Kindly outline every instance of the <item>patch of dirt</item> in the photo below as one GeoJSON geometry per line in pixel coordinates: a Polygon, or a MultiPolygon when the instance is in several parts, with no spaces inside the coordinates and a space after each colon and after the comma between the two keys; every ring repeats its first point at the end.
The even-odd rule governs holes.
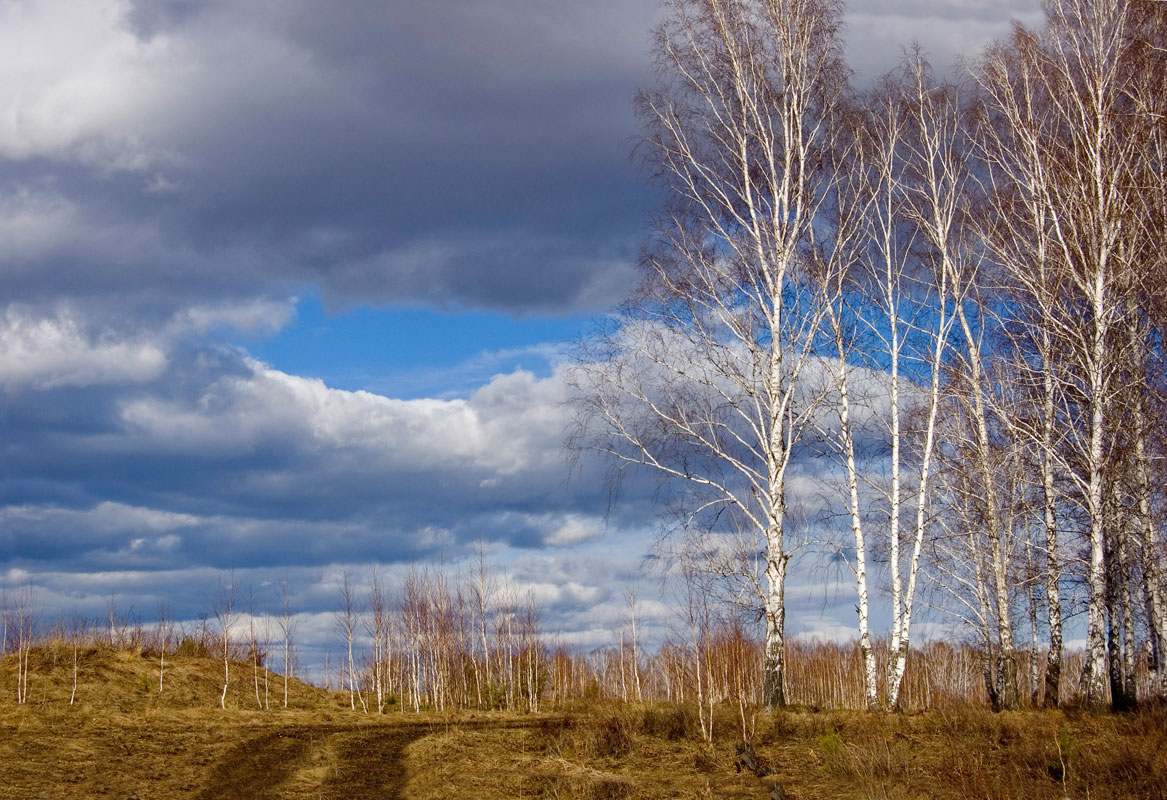
{"type": "Polygon", "coordinates": [[[246,741],[235,747],[216,765],[208,782],[199,796],[200,800],[244,800],[281,797],[279,787],[293,775],[313,742],[313,735],[305,728],[288,728],[263,735],[246,741]]]}
{"type": "Polygon", "coordinates": [[[400,797],[406,774],[404,752],[406,745],[429,732],[427,727],[411,724],[359,723],[347,725],[287,726],[239,743],[217,763],[198,797],[202,800],[255,800],[304,798],[346,800],[353,798],[376,798],[384,800],[400,797]]]}
{"type": "Polygon", "coordinates": [[[404,755],[405,746],[429,732],[420,726],[376,726],[337,734],[331,741],[336,760],[324,783],[322,797],[331,798],[399,798],[405,783],[407,773],[404,755]]]}

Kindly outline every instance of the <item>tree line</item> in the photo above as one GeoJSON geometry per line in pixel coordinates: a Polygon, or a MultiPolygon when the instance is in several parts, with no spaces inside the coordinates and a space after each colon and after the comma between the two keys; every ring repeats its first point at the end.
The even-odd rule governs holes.
{"type": "Polygon", "coordinates": [[[1033,30],[1018,23],[952,79],[940,78],[918,46],[870,89],[853,86],[842,47],[843,5],[835,0],[671,0],[654,44],[660,84],[638,95],[644,164],[667,198],[642,257],[642,282],[631,296],[579,349],[573,375],[579,398],[572,444],[607,454],[615,480],[633,468],[658,476],[668,520],[667,550],[679,568],[703,575],[762,621],[765,706],[785,706],[791,689],[784,590],[791,562],[846,568],[854,580],[865,706],[900,708],[918,608],[925,602],[976,635],[984,690],[994,708],[1015,708],[1025,699],[1054,706],[1073,693],[1086,705],[1128,708],[1142,695],[1167,698],[1167,624],[1161,528],[1164,518],[1164,322],[1167,186],[1167,4],[1150,0],[1043,0],[1044,26],[1033,30]],[[1066,686],[1065,619],[1085,616],[1086,657],[1066,686]],[[871,629],[872,584],[882,584],[891,625],[885,652],[871,629]],[[1144,685],[1135,676],[1141,658],[1153,677],[1144,685]]]}
{"type": "MultiPolygon", "coordinates": [[[[376,568],[337,576],[332,632],[326,641],[307,641],[300,632],[295,593],[283,582],[257,592],[226,575],[220,580],[209,612],[176,622],[162,606],[148,623],[132,610],[122,612],[112,597],[103,617],[51,616],[38,609],[35,591],[24,587],[4,594],[0,694],[17,704],[94,702],[86,693],[106,670],[101,652],[130,651],[152,666],[131,691],[165,700],[172,691],[176,663],[201,662],[222,680],[213,704],[262,710],[296,709],[303,690],[288,689],[297,677],[334,692],[337,700],[357,714],[447,713],[464,710],[516,712],[561,711],[608,703],[670,703],[691,709],[702,736],[711,741],[717,733],[751,739],[758,709],[763,706],[763,643],[735,606],[724,604],[696,583],[681,582],[665,640],[646,648],[640,640],[643,610],[633,587],[625,594],[625,609],[610,631],[610,644],[590,649],[569,644],[539,623],[544,616],[531,594],[520,595],[511,580],[479,562],[476,568],[458,572],[416,568],[390,584],[376,568]],[[298,654],[305,645],[325,652],[323,663],[306,670],[298,654]]],[[[787,642],[791,702],[811,708],[865,709],[863,655],[857,643],[830,643],[806,639],[787,642]]],[[[916,648],[903,680],[902,706],[914,710],[984,703],[989,699],[979,675],[981,654],[975,644],[936,641],[916,648]]],[[[1152,679],[1144,659],[1135,670],[1143,687],[1152,679]]],[[[881,660],[891,655],[886,640],[873,645],[881,660]]],[[[1068,661],[1080,665],[1086,653],[1075,652],[1068,661]]]]}

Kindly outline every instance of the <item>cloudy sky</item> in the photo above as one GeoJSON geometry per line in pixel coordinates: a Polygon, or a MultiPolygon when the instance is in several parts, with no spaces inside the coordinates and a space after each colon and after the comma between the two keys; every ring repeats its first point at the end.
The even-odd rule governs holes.
{"type": "MultiPolygon", "coordinates": [[[[305,612],[329,610],[339,569],[435,562],[457,565],[477,540],[544,604],[547,624],[584,644],[604,643],[622,603],[622,577],[637,568],[655,529],[651,493],[630,483],[611,510],[599,466],[585,460],[572,472],[563,458],[563,345],[625,292],[654,198],[629,159],[636,132],[631,95],[654,80],[647,51],[658,0],[432,0],[0,0],[0,578],[7,587],[36,584],[42,608],[99,616],[111,596],[148,619],[163,596],[180,619],[207,609],[218,576],[230,570],[257,587],[286,577],[305,612]]],[[[1007,30],[1009,18],[1034,19],[1032,0],[869,0],[849,14],[850,57],[861,81],[892,66],[902,45],[918,38],[941,64],[1007,30]]],[[[837,610],[810,590],[789,616],[793,630],[829,632],[852,623],[846,597],[837,610]]]]}

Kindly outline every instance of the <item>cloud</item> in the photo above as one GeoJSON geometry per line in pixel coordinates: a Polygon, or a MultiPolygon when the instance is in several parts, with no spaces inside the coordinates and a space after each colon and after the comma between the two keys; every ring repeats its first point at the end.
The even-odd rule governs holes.
{"type": "Polygon", "coordinates": [[[153,342],[121,340],[107,332],[85,330],[80,322],[65,308],[52,317],[37,317],[11,305],[0,320],[0,387],[10,390],[23,387],[42,389],[60,387],[81,387],[107,383],[142,383],[156,378],[166,366],[167,360],[164,351],[153,342]]]}
{"type": "Polygon", "coordinates": [[[570,546],[594,539],[601,535],[602,531],[592,523],[581,519],[572,517],[565,520],[563,524],[549,533],[544,540],[546,544],[554,546],[570,546]]]}
{"type": "Polygon", "coordinates": [[[183,334],[188,332],[203,335],[219,329],[226,329],[251,335],[269,335],[277,333],[290,322],[295,312],[294,306],[296,299],[276,301],[265,298],[253,298],[245,301],[218,305],[205,304],[184,309],[175,315],[171,327],[173,332],[183,334]]]}
{"type": "MultiPolygon", "coordinates": [[[[601,309],[620,298],[633,278],[632,262],[655,198],[628,159],[639,128],[631,112],[634,91],[653,82],[648,33],[660,14],[656,0],[601,0],[583,5],[515,0],[493,5],[488,15],[471,0],[429,4],[346,3],[343,14],[325,0],[256,3],[239,0],[93,0],[80,7],[67,0],[4,3],[0,16],[0,277],[24,301],[119,296],[124,306],[159,306],[287,293],[313,284],[333,303],[411,304],[524,312],[601,309]]],[[[850,13],[850,56],[863,76],[892,67],[901,46],[916,35],[944,66],[958,50],[974,51],[987,37],[1006,32],[1010,12],[1033,16],[1034,4],[886,1],[850,13]]]]}
{"type": "Polygon", "coordinates": [[[808,620],[805,629],[791,636],[790,640],[812,644],[826,643],[831,644],[845,644],[857,639],[857,630],[855,625],[839,623],[828,619],[808,620]]]}
{"type": "Polygon", "coordinates": [[[656,3],[607,0],[582,7],[511,0],[485,14],[471,1],[400,7],[364,2],[348,3],[343,14],[322,0],[296,0],[280,4],[93,1],[81,9],[64,0],[4,4],[0,39],[0,184],[14,202],[0,204],[0,231],[22,244],[0,260],[0,275],[17,281],[21,297],[86,296],[132,289],[130,302],[189,302],[193,292],[212,301],[315,284],[333,302],[413,303],[520,311],[600,308],[618,299],[631,279],[630,265],[650,197],[629,165],[632,92],[651,77],[644,53],[656,3]]]}
{"type": "Polygon", "coordinates": [[[16,160],[44,158],[54,161],[76,161],[105,172],[122,170],[145,171],[163,154],[154,152],[135,135],[134,126],[166,92],[164,77],[157,70],[169,60],[167,41],[143,42],[119,24],[124,4],[111,0],[93,0],[80,5],[61,1],[4,3],[0,11],[0,109],[0,156],[16,160]]]}
{"type": "MultiPolygon", "coordinates": [[[[542,378],[522,370],[496,375],[466,397],[402,399],[330,387],[320,380],[282,372],[206,335],[220,325],[247,329],[283,323],[288,304],[257,302],[249,305],[193,306],[162,320],[152,329],[125,330],[86,319],[81,313],[8,309],[1,328],[0,393],[5,420],[5,482],[0,493],[0,537],[9,563],[103,571],[129,566],[151,570],[201,566],[220,568],[407,560],[461,552],[475,539],[532,548],[565,547],[593,540],[605,530],[606,491],[600,466],[585,457],[572,480],[562,446],[568,411],[561,366],[542,378]]],[[[647,503],[627,507],[627,521],[648,513],[647,503]]]]}
{"type": "Polygon", "coordinates": [[[919,42],[938,74],[943,74],[961,57],[973,59],[990,40],[1008,33],[1011,20],[1016,19],[1031,25],[1040,22],[1040,9],[1036,0],[942,0],[936,3],[925,0],[871,0],[862,4],[855,4],[848,10],[846,35],[848,59],[860,83],[870,83],[872,79],[896,67],[906,49],[919,42]]]}

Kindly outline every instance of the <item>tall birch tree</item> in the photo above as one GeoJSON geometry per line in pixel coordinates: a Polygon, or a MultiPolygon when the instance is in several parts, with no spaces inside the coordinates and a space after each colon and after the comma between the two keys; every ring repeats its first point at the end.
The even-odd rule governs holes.
{"type": "MultiPolygon", "coordinates": [[[[1137,11],[1145,4],[1126,0],[1045,0],[1046,28],[1038,33],[1018,27],[1009,49],[991,51],[979,73],[990,113],[998,115],[997,138],[987,147],[995,190],[1002,185],[1018,200],[1015,209],[1030,230],[1017,233],[1033,257],[1001,260],[1014,284],[1039,302],[1053,285],[1058,293],[1046,301],[1039,323],[1055,335],[1046,372],[1061,384],[1048,389],[1063,412],[1056,447],[1045,431],[1040,451],[1062,470],[1073,489],[1068,498],[1081,510],[1087,542],[1087,658],[1079,686],[1083,701],[1096,706],[1106,699],[1109,654],[1107,629],[1123,623],[1108,615],[1108,601],[1116,597],[1107,581],[1129,582],[1118,568],[1118,550],[1127,551],[1127,511],[1113,500],[1119,474],[1117,427],[1132,394],[1126,375],[1133,338],[1128,335],[1144,284],[1147,254],[1161,248],[1161,236],[1147,220],[1144,192],[1150,172],[1145,167],[1161,122],[1141,111],[1135,99],[1152,73],[1146,60],[1138,58],[1137,11]]],[[[998,256],[1014,247],[1009,238],[993,247],[998,256]]],[[[1049,466],[1042,478],[1048,486],[1049,466]]]]}
{"type": "Polygon", "coordinates": [[[763,703],[770,708],[785,705],[785,586],[791,538],[787,486],[792,459],[812,410],[800,380],[815,361],[816,332],[824,313],[821,295],[807,268],[807,253],[826,201],[837,114],[847,80],[840,44],[842,6],[833,0],[672,0],[654,46],[662,87],[639,95],[638,110],[647,132],[641,148],[669,200],[643,262],[645,275],[638,291],[613,318],[610,330],[583,345],[575,376],[583,397],[576,442],[608,452],[619,470],[637,464],[665,478],[684,511],[683,524],[691,530],[734,532],[755,540],[739,569],[756,591],[765,630],[763,703]]]}
{"type": "Polygon", "coordinates": [[[930,483],[937,440],[937,419],[941,404],[941,376],[949,348],[949,337],[967,290],[960,278],[965,260],[959,232],[965,177],[960,118],[960,97],[955,86],[938,81],[918,50],[905,60],[898,82],[875,121],[883,139],[877,171],[882,200],[872,212],[872,232],[875,243],[872,276],[873,293],[868,324],[881,345],[879,358],[887,372],[888,390],[886,424],[890,444],[889,483],[885,489],[888,555],[892,600],[892,625],[887,680],[888,704],[898,709],[911,640],[911,630],[922,551],[930,521],[930,483]]]}

